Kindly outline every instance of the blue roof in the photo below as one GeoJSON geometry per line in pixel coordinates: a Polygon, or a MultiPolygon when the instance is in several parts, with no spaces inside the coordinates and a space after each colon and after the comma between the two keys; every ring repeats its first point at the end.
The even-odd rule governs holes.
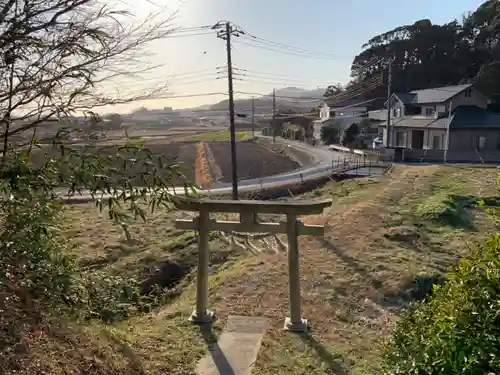
{"type": "Polygon", "coordinates": [[[453,117],[449,128],[455,130],[462,129],[495,129],[500,130],[500,113],[495,112],[475,106],[460,106],[455,109],[453,117]]]}

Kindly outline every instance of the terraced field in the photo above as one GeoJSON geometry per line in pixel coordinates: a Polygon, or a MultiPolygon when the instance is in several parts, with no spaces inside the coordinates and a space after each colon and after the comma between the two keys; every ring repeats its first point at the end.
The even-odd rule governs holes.
{"type": "MultiPolygon", "coordinates": [[[[291,171],[299,167],[299,164],[284,155],[277,154],[256,143],[250,142],[239,142],[237,145],[237,157],[238,175],[241,180],[248,179],[259,178],[287,172],[291,171]]],[[[231,182],[230,142],[213,142],[209,144],[216,161],[222,172],[223,176],[220,182],[231,182]]]]}

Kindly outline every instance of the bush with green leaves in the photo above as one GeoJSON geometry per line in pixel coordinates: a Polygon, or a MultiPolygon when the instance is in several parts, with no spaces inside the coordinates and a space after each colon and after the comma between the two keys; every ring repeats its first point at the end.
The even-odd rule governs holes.
{"type": "Polygon", "coordinates": [[[435,285],[433,295],[426,301],[413,303],[403,314],[397,323],[392,337],[386,349],[385,356],[386,374],[395,375],[487,375],[500,374],[500,233],[488,238],[483,245],[475,249],[472,256],[461,260],[449,275],[443,287],[435,285]]]}
{"type": "Polygon", "coordinates": [[[165,160],[163,156],[153,155],[139,143],[133,141],[122,149],[127,152],[103,156],[90,147],[70,152],[65,143],[59,137],[53,146],[61,152],[55,156],[44,149],[36,155],[39,163],[33,163],[33,149],[38,145],[11,151],[6,154],[0,165],[0,295],[5,299],[1,311],[16,311],[10,322],[2,319],[3,326],[11,325],[23,317],[18,314],[29,316],[49,314],[76,313],[82,317],[97,317],[108,322],[125,317],[135,312],[150,308],[160,295],[141,296],[138,281],[94,275],[90,276],[81,273],[66,246],[58,224],[61,218],[64,194],[72,195],[82,193],[89,194],[100,209],[107,208],[110,220],[126,230],[131,220],[138,217],[145,218],[147,208],[152,212],[159,206],[172,207],[170,187],[171,176],[177,172],[177,165],[165,160]],[[134,185],[129,178],[131,171],[143,170],[148,179],[146,184],[139,182],[139,186],[134,185]]]}
{"type": "Polygon", "coordinates": [[[320,132],[320,137],[323,143],[327,145],[340,143],[340,135],[339,126],[338,122],[333,124],[323,125],[320,132]]]}
{"type": "Polygon", "coordinates": [[[346,147],[351,147],[356,146],[355,144],[360,134],[360,127],[355,123],[352,124],[346,128],[344,130],[341,137],[341,144],[346,147]]]}

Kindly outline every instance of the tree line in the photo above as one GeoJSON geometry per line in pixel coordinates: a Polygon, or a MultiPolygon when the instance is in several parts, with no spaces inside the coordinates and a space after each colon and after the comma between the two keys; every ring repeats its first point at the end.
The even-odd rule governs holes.
{"type": "MultiPolygon", "coordinates": [[[[362,47],[362,51],[354,58],[351,69],[351,82],[347,87],[367,81],[380,74],[384,74],[387,83],[388,62],[392,60],[392,92],[406,92],[411,90],[467,83],[473,83],[482,92],[491,98],[493,109],[500,109],[500,2],[496,0],[488,0],[476,9],[463,16],[461,20],[457,20],[441,25],[435,24],[429,19],[420,20],[410,25],[403,25],[371,38],[362,47]]],[[[363,95],[362,99],[366,100],[386,96],[386,88],[381,86],[363,95]]],[[[329,95],[339,90],[332,86],[325,94],[329,95]]]]}

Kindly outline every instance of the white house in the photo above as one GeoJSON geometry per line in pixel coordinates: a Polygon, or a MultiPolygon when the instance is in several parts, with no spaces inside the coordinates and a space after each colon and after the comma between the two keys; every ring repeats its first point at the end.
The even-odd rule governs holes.
{"type": "Polygon", "coordinates": [[[326,121],[332,119],[336,119],[346,117],[362,117],[366,116],[367,110],[367,106],[357,105],[358,102],[354,100],[334,101],[336,100],[326,99],[320,108],[320,117],[321,121],[326,121]]]}
{"type": "Polygon", "coordinates": [[[362,119],[367,117],[367,107],[357,104],[358,102],[354,100],[334,101],[330,99],[326,99],[320,108],[320,120],[314,123],[314,131],[315,137],[320,138],[319,134],[321,129],[324,125],[334,124],[339,127],[339,131],[342,131],[354,123],[359,123],[362,119]]]}

